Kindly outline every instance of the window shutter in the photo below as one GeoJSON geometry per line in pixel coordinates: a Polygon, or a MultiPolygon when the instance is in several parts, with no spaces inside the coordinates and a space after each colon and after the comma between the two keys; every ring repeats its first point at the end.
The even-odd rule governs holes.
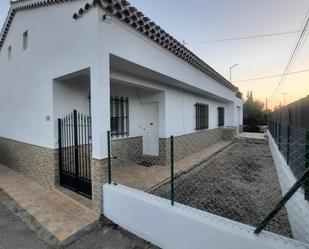
{"type": "Polygon", "coordinates": [[[128,98],[120,97],[115,97],[111,96],[110,103],[111,133],[112,136],[120,136],[129,135],[129,102],[128,98]]]}
{"type": "Polygon", "coordinates": [[[224,118],[225,114],[224,112],[224,108],[222,107],[218,107],[218,126],[221,127],[219,126],[224,126],[225,121],[224,118]]]}
{"type": "Polygon", "coordinates": [[[196,130],[208,129],[209,127],[209,106],[204,104],[198,103],[195,104],[196,110],[196,130]]]}

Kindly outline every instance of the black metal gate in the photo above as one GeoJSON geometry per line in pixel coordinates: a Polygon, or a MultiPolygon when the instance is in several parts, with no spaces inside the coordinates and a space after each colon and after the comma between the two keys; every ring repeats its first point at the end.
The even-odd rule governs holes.
{"type": "Polygon", "coordinates": [[[60,180],[60,185],[79,193],[91,199],[92,192],[91,189],[91,169],[90,165],[91,155],[91,118],[74,110],[73,112],[58,120],[59,151],[60,180]]]}

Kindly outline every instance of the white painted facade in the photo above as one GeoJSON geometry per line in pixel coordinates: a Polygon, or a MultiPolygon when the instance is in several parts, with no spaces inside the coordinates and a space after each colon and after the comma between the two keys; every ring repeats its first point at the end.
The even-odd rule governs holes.
{"type": "MultiPolygon", "coordinates": [[[[0,53],[0,136],[48,148],[57,148],[56,119],[75,109],[89,114],[89,92],[91,96],[91,102],[93,157],[97,159],[105,158],[107,154],[106,141],[106,131],[110,129],[110,94],[124,94],[129,97],[130,109],[130,136],[141,135],[143,123],[142,106],[149,102],[158,104],[157,137],[167,137],[195,132],[195,114],[194,103],[199,102],[209,104],[209,128],[217,128],[217,107],[221,106],[225,108],[225,126],[235,126],[242,125],[242,100],[236,97],[234,92],[149,39],[115,18],[110,21],[102,21],[103,10],[99,8],[92,8],[80,18],[75,21],[71,16],[88,2],[84,0],[78,0],[17,12],[0,53]],[[23,51],[23,34],[28,31],[28,47],[23,51]],[[8,60],[8,47],[12,48],[11,60],[8,60]]],[[[13,7],[22,6],[35,0],[13,3],[13,7]]]]}
{"type": "Polygon", "coordinates": [[[206,212],[199,210],[177,203],[173,207],[169,200],[165,199],[140,191],[120,185],[107,184],[103,186],[104,200],[104,215],[120,226],[142,238],[164,249],[186,249],[190,248],[199,249],[221,249],[225,248],[232,249],[293,249],[308,248],[307,244],[265,231],[258,235],[253,234],[254,227],[246,225],[206,212]]]}

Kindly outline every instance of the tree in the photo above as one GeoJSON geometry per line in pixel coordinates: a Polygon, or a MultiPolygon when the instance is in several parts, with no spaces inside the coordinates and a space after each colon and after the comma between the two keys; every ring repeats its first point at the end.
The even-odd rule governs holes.
{"type": "Polygon", "coordinates": [[[283,108],[281,107],[283,107],[281,103],[280,104],[275,106],[274,108],[274,112],[279,110],[283,108]]]}
{"type": "Polygon", "coordinates": [[[244,103],[243,109],[244,111],[244,124],[250,127],[255,128],[254,130],[256,130],[258,125],[266,125],[267,123],[267,114],[271,111],[269,110],[265,110],[264,108],[264,104],[261,100],[254,99],[253,95],[251,90],[250,94],[248,91],[247,96],[247,97],[244,103]]]}

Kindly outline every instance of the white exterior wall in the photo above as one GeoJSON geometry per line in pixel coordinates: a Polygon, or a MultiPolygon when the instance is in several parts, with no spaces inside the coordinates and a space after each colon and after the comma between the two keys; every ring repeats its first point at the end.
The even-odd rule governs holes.
{"type": "Polygon", "coordinates": [[[54,105],[53,110],[53,114],[55,118],[61,118],[71,112],[75,109],[81,113],[89,115],[89,102],[90,84],[89,79],[85,77],[85,78],[71,80],[64,82],[56,81],[55,79],[54,84],[53,101],[54,105]]]}
{"type": "MultiPolygon", "coordinates": [[[[160,121],[159,128],[160,126],[159,133],[161,138],[166,138],[172,135],[176,136],[191,133],[196,131],[195,110],[195,104],[198,102],[210,105],[209,106],[209,129],[218,128],[218,107],[224,107],[225,111],[225,126],[235,126],[234,121],[234,116],[236,113],[235,104],[231,102],[224,102],[188,92],[180,89],[153,82],[130,75],[125,75],[118,72],[112,72],[111,75],[112,80],[116,81],[120,81],[133,86],[131,87],[137,87],[136,92],[132,95],[132,88],[129,88],[124,85],[118,85],[117,90],[114,86],[114,92],[119,94],[117,96],[129,97],[130,111],[130,136],[135,136],[140,135],[139,131],[135,130],[135,127],[138,127],[141,122],[141,116],[142,110],[135,105],[140,105],[141,100],[141,96],[146,96],[143,98],[151,102],[153,99],[143,93],[138,93],[137,89],[146,88],[158,91],[161,91],[157,95],[155,100],[160,103],[159,109],[160,109],[159,117],[160,121]]],[[[112,93],[113,91],[113,81],[112,82],[112,93]]]]}
{"type": "Polygon", "coordinates": [[[76,21],[72,18],[73,14],[88,1],[81,1],[71,2],[17,12],[15,16],[0,54],[0,113],[1,117],[0,126],[0,136],[24,142],[49,148],[54,148],[54,120],[59,117],[54,117],[53,108],[53,79],[66,74],[85,68],[92,67],[96,60],[97,52],[97,45],[96,41],[97,31],[96,25],[98,17],[96,9],[92,9],[82,18],[76,21]],[[27,50],[23,51],[22,44],[22,35],[27,29],[29,40],[27,50]],[[8,63],[7,52],[8,46],[12,46],[12,59],[8,63]],[[46,116],[51,116],[51,121],[46,121],[46,116]]]}
{"type": "Polygon", "coordinates": [[[229,103],[222,102],[214,100],[204,97],[193,94],[183,91],[175,89],[171,89],[166,92],[166,134],[168,138],[171,135],[181,135],[191,133],[196,131],[195,106],[197,102],[209,105],[209,129],[218,128],[218,107],[224,107],[225,111],[225,126],[232,126],[233,124],[230,119],[228,114],[229,110],[229,103]]]}
{"type": "Polygon", "coordinates": [[[217,107],[221,106],[225,107],[225,120],[226,126],[237,126],[242,124],[242,116],[237,118],[237,107],[239,107],[242,113],[243,104],[242,100],[236,97],[234,92],[225,87],[181,59],[177,57],[168,51],[118,20],[113,17],[113,21],[108,23],[103,21],[99,24],[101,46],[111,54],[115,55],[159,73],[175,79],[184,84],[199,88],[203,90],[224,98],[224,102],[218,101],[192,94],[183,90],[169,87],[162,82],[159,87],[153,82],[148,82],[144,79],[137,79],[132,76],[126,75],[122,75],[112,72],[112,78],[119,79],[124,82],[128,82],[165,91],[165,120],[165,134],[160,133],[162,137],[189,133],[195,131],[195,116],[194,104],[198,101],[209,104],[210,117],[209,128],[217,128],[217,107]],[[193,112],[193,119],[191,114],[193,112]]]}
{"type": "Polygon", "coordinates": [[[303,249],[308,248],[308,245],[294,240],[265,231],[258,235],[253,234],[254,229],[253,227],[221,217],[177,203],[172,207],[169,200],[154,196],[144,192],[133,189],[120,185],[107,184],[103,186],[103,197],[104,215],[118,225],[144,239],[164,249],[250,249],[303,249]]]}
{"type": "Polygon", "coordinates": [[[54,147],[57,148],[59,143],[58,142],[58,130],[57,119],[62,118],[66,115],[70,113],[75,109],[80,112],[84,114],[89,115],[89,104],[90,82],[87,77],[81,77],[73,80],[61,81],[54,80],[53,85],[53,106],[54,128],[54,147]]]}
{"type": "Polygon", "coordinates": [[[238,105],[242,107],[242,100],[236,97],[234,92],[225,87],[202,72],[176,56],[166,49],[162,47],[140,33],[115,18],[114,17],[112,22],[107,22],[101,21],[100,27],[100,45],[112,54],[125,59],[142,66],[170,77],[190,86],[196,87],[226,99],[228,101],[234,102],[238,105]]]}
{"type": "MultiPolygon", "coordinates": [[[[102,22],[101,17],[103,11],[98,8],[92,9],[77,20],[72,19],[73,14],[86,4],[87,0],[80,0],[17,12],[0,53],[0,113],[1,117],[0,126],[0,136],[48,148],[55,148],[55,121],[58,117],[59,111],[53,109],[55,99],[53,95],[54,85],[52,79],[90,67],[93,147],[93,157],[97,159],[105,158],[107,153],[106,142],[106,132],[110,127],[109,113],[110,79],[110,53],[149,69],[172,78],[185,85],[201,89],[220,97],[226,105],[226,125],[237,126],[235,105],[242,106],[242,101],[235,97],[235,93],[218,83],[214,80],[134,30],[114,18],[111,23],[102,22]],[[29,39],[27,50],[23,51],[22,46],[22,35],[27,29],[29,39]],[[7,56],[7,47],[12,45],[12,60],[8,63],[7,56]],[[50,121],[45,120],[50,115],[50,121]]],[[[195,103],[199,98],[178,89],[170,88],[157,97],[160,101],[160,136],[165,137],[171,134],[177,135],[194,131],[195,123],[190,114],[195,103]],[[183,111],[178,113],[179,106],[183,106],[183,111]]],[[[200,102],[210,103],[210,128],[215,128],[217,120],[216,115],[212,115],[222,103],[208,99],[200,99],[200,102]]],[[[13,6],[23,5],[27,3],[21,2],[13,6]]]]}

